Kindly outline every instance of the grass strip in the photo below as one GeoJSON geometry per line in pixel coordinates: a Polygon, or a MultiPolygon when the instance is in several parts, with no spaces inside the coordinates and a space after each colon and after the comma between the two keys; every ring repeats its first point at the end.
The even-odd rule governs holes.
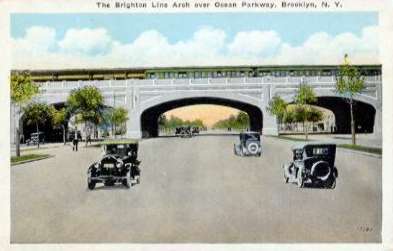
{"type": "Polygon", "coordinates": [[[28,154],[26,155],[22,155],[18,157],[15,156],[11,157],[11,165],[23,163],[29,162],[31,161],[44,159],[50,157],[50,155],[48,154],[28,154]]]}
{"type": "Polygon", "coordinates": [[[372,147],[364,146],[360,145],[344,144],[339,144],[338,147],[353,150],[360,151],[369,153],[382,155],[382,148],[372,147]]]}

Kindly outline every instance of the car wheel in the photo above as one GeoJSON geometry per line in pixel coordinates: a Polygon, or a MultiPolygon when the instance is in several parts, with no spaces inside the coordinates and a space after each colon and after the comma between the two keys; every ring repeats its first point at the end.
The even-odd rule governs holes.
{"type": "Polygon", "coordinates": [[[301,171],[298,171],[297,180],[297,184],[298,188],[303,188],[304,186],[304,180],[302,176],[301,171]]]}
{"type": "Polygon", "coordinates": [[[87,182],[88,184],[88,188],[89,190],[93,190],[95,188],[96,182],[97,181],[92,180],[92,173],[91,173],[92,171],[90,166],[88,173],[87,182]]]}
{"type": "Polygon", "coordinates": [[[92,181],[91,176],[88,176],[87,182],[88,184],[88,188],[89,190],[93,190],[95,187],[96,183],[97,182],[93,180],[92,181]]]}
{"type": "Polygon", "coordinates": [[[335,189],[336,185],[336,178],[334,177],[330,177],[328,180],[327,185],[326,183],[326,187],[331,189],[335,189]]]}
{"type": "Polygon", "coordinates": [[[122,184],[128,188],[131,186],[131,182],[130,171],[128,171],[126,176],[127,177],[122,180],[122,184]]]}

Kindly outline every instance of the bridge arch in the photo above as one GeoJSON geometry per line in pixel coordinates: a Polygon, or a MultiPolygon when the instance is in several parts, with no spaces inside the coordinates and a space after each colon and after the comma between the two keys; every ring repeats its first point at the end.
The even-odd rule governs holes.
{"type": "MultiPolygon", "coordinates": [[[[335,117],[336,127],[334,130],[335,133],[340,134],[351,134],[350,108],[349,103],[342,97],[335,95],[330,92],[317,92],[317,101],[313,105],[325,108],[333,112],[335,117]]],[[[374,99],[363,95],[359,95],[354,99],[355,101],[353,108],[356,128],[355,129],[357,133],[374,133],[375,131],[377,111],[376,105],[374,99]]],[[[294,95],[288,95],[284,97],[285,101],[289,103],[293,103],[294,95]]]]}
{"type": "Polygon", "coordinates": [[[144,106],[146,107],[140,115],[140,126],[142,133],[142,137],[157,137],[159,129],[158,126],[158,119],[160,115],[170,110],[182,107],[193,105],[204,104],[219,105],[231,107],[245,112],[249,115],[250,121],[249,129],[253,131],[262,131],[263,125],[263,112],[257,104],[256,99],[254,103],[250,102],[239,101],[238,99],[224,97],[208,96],[191,96],[189,97],[185,97],[173,99],[167,99],[163,101],[159,99],[154,100],[149,106],[144,106]]]}

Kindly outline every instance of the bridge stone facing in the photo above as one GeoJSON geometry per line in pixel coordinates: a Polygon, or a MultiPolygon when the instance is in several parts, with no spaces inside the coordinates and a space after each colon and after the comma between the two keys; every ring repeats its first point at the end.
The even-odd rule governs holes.
{"type": "MultiPolygon", "coordinates": [[[[95,86],[100,89],[104,97],[106,105],[114,107],[123,107],[129,110],[129,118],[127,125],[127,137],[141,138],[141,115],[146,109],[163,103],[180,99],[203,97],[224,99],[242,102],[258,107],[263,112],[263,131],[265,135],[277,135],[277,125],[276,118],[267,112],[267,107],[272,97],[276,95],[280,96],[288,102],[292,102],[299,84],[304,83],[310,84],[318,97],[340,97],[335,91],[335,77],[316,76],[318,77],[273,77],[251,78],[222,78],[200,79],[179,79],[109,80],[79,81],[55,81],[42,83],[40,88],[41,93],[33,100],[50,104],[65,103],[70,92],[74,89],[86,86],[95,86]]],[[[381,137],[382,111],[382,82],[380,76],[366,77],[366,89],[360,94],[355,99],[374,106],[376,113],[374,127],[374,133],[381,137]]]]}

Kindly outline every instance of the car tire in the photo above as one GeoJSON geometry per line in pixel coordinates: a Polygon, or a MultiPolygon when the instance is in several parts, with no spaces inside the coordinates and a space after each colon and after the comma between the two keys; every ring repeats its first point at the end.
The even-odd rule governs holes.
{"type": "Polygon", "coordinates": [[[259,147],[257,143],[253,142],[247,145],[247,149],[250,154],[256,155],[258,151],[259,147]]]}
{"type": "Polygon", "coordinates": [[[297,184],[298,188],[303,188],[304,186],[304,180],[302,176],[300,171],[298,171],[297,178],[297,184]]]}
{"type": "Polygon", "coordinates": [[[127,177],[123,179],[122,182],[122,183],[125,187],[130,188],[131,184],[131,180],[130,171],[128,171],[126,176],[127,177]]]}
{"type": "Polygon", "coordinates": [[[336,185],[336,178],[332,176],[332,177],[329,178],[326,185],[326,188],[333,189],[335,189],[336,185]]]}
{"type": "Polygon", "coordinates": [[[92,180],[92,173],[91,173],[92,171],[91,166],[88,171],[88,175],[87,179],[88,187],[89,190],[93,190],[95,188],[96,182],[97,181],[92,180]]]}

